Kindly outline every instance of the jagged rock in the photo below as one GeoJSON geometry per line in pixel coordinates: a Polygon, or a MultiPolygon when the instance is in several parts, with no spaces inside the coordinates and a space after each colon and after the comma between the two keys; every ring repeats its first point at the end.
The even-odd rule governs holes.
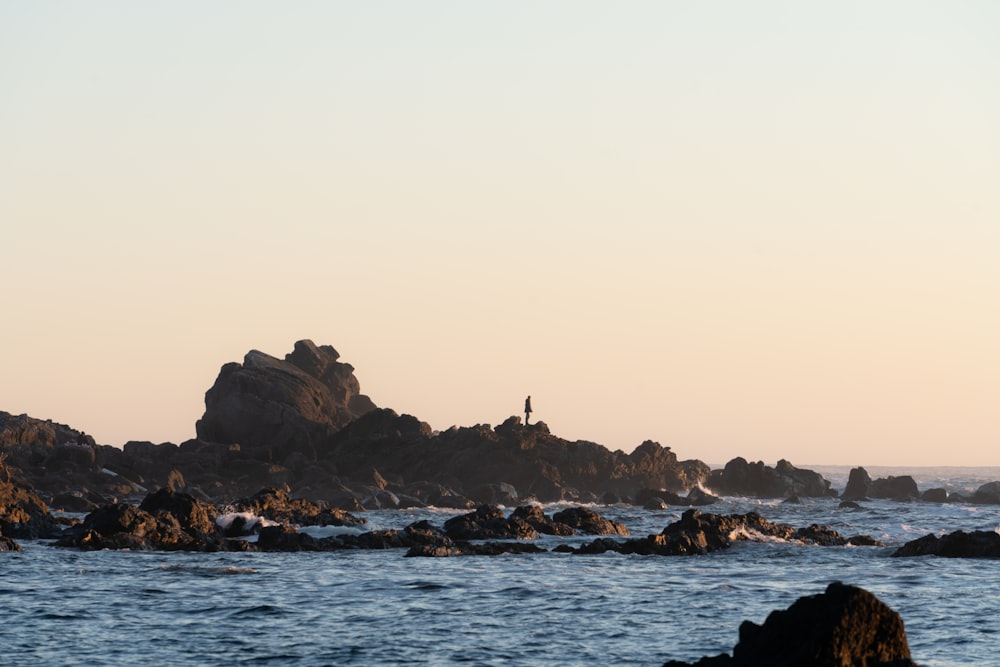
{"type": "Polygon", "coordinates": [[[533,540],[537,538],[537,532],[529,523],[517,516],[513,515],[509,518],[505,518],[502,510],[495,506],[482,505],[473,512],[455,517],[446,521],[444,525],[445,531],[450,538],[457,540],[513,539],[533,540]]]}
{"type": "Polygon", "coordinates": [[[241,499],[233,503],[234,509],[241,512],[248,512],[277,523],[304,526],[352,526],[359,527],[367,523],[366,519],[357,517],[341,509],[325,507],[305,499],[291,498],[285,489],[266,488],[259,491],[253,496],[241,499]]]}
{"type": "Polygon", "coordinates": [[[317,346],[309,340],[300,340],[283,361],[254,349],[246,355],[242,364],[230,363],[223,366],[215,383],[205,395],[206,411],[196,425],[198,439],[223,443],[237,443],[246,448],[288,452],[297,450],[313,456],[318,445],[356,418],[375,409],[374,402],[362,394],[352,366],[337,361],[339,354],[330,346],[317,346]]]}
{"type": "Polygon", "coordinates": [[[1000,534],[994,531],[974,531],[968,532],[959,530],[940,537],[932,534],[908,542],[894,552],[891,556],[900,557],[907,557],[931,555],[944,557],[961,558],[1000,558],[1000,534]]]}
{"type": "Polygon", "coordinates": [[[598,535],[615,535],[626,536],[630,534],[626,526],[618,522],[607,519],[596,512],[584,507],[570,507],[553,515],[553,521],[567,525],[583,533],[598,535]]]}
{"type": "Polygon", "coordinates": [[[162,489],[147,496],[141,507],[118,503],[103,506],[88,514],[82,523],[66,529],[56,542],[60,546],[70,546],[91,550],[104,549],[216,551],[223,547],[222,530],[215,523],[215,508],[199,501],[189,495],[162,489]]]}
{"type": "Polygon", "coordinates": [[[739,628],[739,639],[731,657],[727,654],[702,659],[694,663],[667,661],[664,667],[796,667],[917,667],[912,661],[903,622],[899,615],[866,590],[834,581],[822,594],[800,598],[787,609],[772,612],[761,626],[746,620],[739,628]]]}
{"type": "Polygon", "coordinates": [[[920,494],[918,486],[913,478],[907,474],[903,476],[891,476],[874,480],[869,487],[869,494],[872,498],[889,499],[900,501],[905,501],[919,498],[920,494]]]}
{"type": "Polygon", "coordinates": [[[552,535],[564,536],[575,535],[577,532],[573,527],[565,523],[556,521],[545,516],[540,506],[531,505],[529,506],[518,506],[511,515],[524,521],[533,527],[538,533],[552,535]]]}
{"type": "Polygon", "coordinates": [[[0,479],[0,533],[10,538],[36,539],[42,537],[52,537],[58,534],[61,529],[42,499],[30,489],[11,479],[8,472],[6,479],[0,479]]]}
{"type": "Polygon", "coordinates": [[[863,467],[851,468],[848,481],[844,491],[841,495],[842,500],[867,500],[872,481],[871,477],[863,467]]]}
{"type": "Polygon", "coordinates": [[[761,462],[749,463],[740,456],[727,463],[724,469],[712,471],[708,484],[714,490],[725,494],[739,496],[753,496],[765,498],[775,498],[795,495],[803,497],[823,497],[831,494],[830,483],[816,472],[797,468],[786,460],[780,460],[774,469],[761,462]]]}
{"type": "Polygon", "coordinates": [[[621,541],[603,538],[582,546],[574,553],[600,553],[611,551],[649,555],[687,555],[704,554],[730,547],[733,542],[758,540],[769,537],[827,546],[879,544],[867,535],[848,539],[841,536],[834,530],[818,525],[797,529],[787,525],[770,522],[754,512],[741,515],[703,514],[699,509],[686,510],[679,520],[669,525],[659,534],[637,539],[621,541]]]}

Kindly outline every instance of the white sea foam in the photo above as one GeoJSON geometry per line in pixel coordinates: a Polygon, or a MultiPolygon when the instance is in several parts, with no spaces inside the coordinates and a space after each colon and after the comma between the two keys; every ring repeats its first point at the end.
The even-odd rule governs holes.
{"type": "Polygon", "coordinates": [[[249,512],[230,512],[217,516],[216,523],[224,530],[229,530],[235,520],[238,518],[242,519],[244,523],[243,528],[245,532],[251,532],[256,529],[279,524],[249,512]]]}
{"type": "Polygon", "coordinates": [[[314,538],[319,539],[343,535],[359,535],[370,530],[367,527],[361,528],[354,526],[299,526],[298,532],[306,534],[314,538]]]}

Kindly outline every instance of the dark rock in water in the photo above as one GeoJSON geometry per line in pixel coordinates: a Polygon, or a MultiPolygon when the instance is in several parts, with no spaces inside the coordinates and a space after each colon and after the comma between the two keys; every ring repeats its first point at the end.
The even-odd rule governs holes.
{"type": "Polygon", "coordinates": [[[798,529],[787,525],[770,522],[754,512],[741,515],[704,514],[698,510],[686,510],[679,520],[667,526],[660,534],[632,540],[620,541],[604,538],[582,546],[573,553],[602,553],[609,551],[650,555],[687,555],[704,554],[730,547],[734,541],[749,541],[773,538],[797,541],[824,546],[840,546],[850,544],[878,543],[869,537],[845,538],[832,529],[816,525],[798,529]]]}
{"type": "Polygon", "coordinates": [[[496,506],[482,505],[473,512],[452,518],[445,522],[444,527],[448,536],[456,540],[515,539],[531,540],[536,539],[538,535],[535,529],[525,520],[513,515],[509,518],[505,518],[503,511],[496,506]]]}
{"type": "Polygon", "coordinates": [[[862,506],[858,503],[852,500],[845,500],[838,504],[838,509],[862,509],[862,506]]]}
{"type": "Polygon", "coordinates": [[[174,493],[165,488],[147,496],[140,507],[117,503],[101,507],[87,515],[81,524],[66,529],[58,539],[57,545],[77,547],[89,550],[112,549],[187,551],[217,551],[223,547],[223,530],[214,521],[216,509],[186,494],[174,493]]]}
{"type": "Polygon", "coordinates": [[[949,495],[947,490],[943,488],[933,488],[925,491],[921,494],[920,499],[926,502],[941,503],[945,503],[949,501],[949,495]]]}
{"type": "Polygon", "coordinates": [[[0,552],[19,552],[22,550],[19,544],[17,543],[11,538],[0,535],[0,552]]]}
{"type": "Polygon", "coordinates": [[[784,504],[802,504],[802,502],[798,495],[791,495],[786,498],[781,502],[784,504]]]}
{"type": "Polygon", "coordinates": [[[967,532],[959,530],[940,537],[930,534],[907,543],[895,551],[892,555],[896,557],[906,557],[932,555],[936,556],[958,558],[1000,558],[1000,535],[994,531],[977,531],[967,532]]]}
{"type": "Polygon", "coordinates": [[[663,667],[684,667],[689,665],[703,667],[916,667],[911,658],[903,622],[899,615],[866,590],[836,582],[829,585],[824,593],[800,598],[787,609],[772,612],[761,626],[746,620],[739,628],[739,640],[731,657],[726,654],[702,659],[694,663],[668,661],[663,667]]]}
{"type": "Polygon", "coordinates": [[[626,526],[618,522],[613,521],[601,516],[596,512],[584,507],[570,507],[553,515],[553,522],[565,524],[583,533],[599,535],[607,535],[611,534],[626,536],[630,534],[626,526]]]}
{"type": "Polygon", "coordinates": [[[806,497],[824,497],[831,494],[830,483],[816,472],[797,468],[783,458],[773,469],[762,462],[750,463],[739,457],[728,462],[724,469],[712,471],[708,483],[713,490],[729,495],[740,496],[753,496],[765,498],[777,498],[795,495],[806,497]]]}
{"type": "Polygon", "coordinates": [[[872,481],[870,475],[863,467],[851,468],[848,481],[844,491],[840,497],[845,500],[867,500],[869,491],[872,481]]]}
{"type": "Polygon", "coordinates": [[[275,522],[283,524],[306,526],[363,526],[368,521],[337,508],[329,508],[307,500],[291,498],[285,489],[266,488],[261,490],[251,497],[238,500],[233,505],[237,511],[249,512],[275,522]]]}
{"type": "Polygon", "coordinates": [[[533,527],[538,533],[551,535],[566,536],[578,534],[575,528],[563,522],[558,522],[545,516],[540,506],[533,505],[528,506],[519,506],[513,511],[512,516],[521,519],[533,527]]]}
{"type": "Polygon", "coordinates": [[[302,452],[314,457],[316,447],[325,439],[358,417],[377,408],[370,399],[362,394],[351,365],[338,362],[339,354],[332,346],[317,346],[309,340],[299,340],[292,351],[282,360],[255,350],[246,354],[242,364],[230,363],[223,366],[215,383],[205,395],[206,411],[196,427],[199,439],[221,443],[238,443],[244,448],[302,452]]]}
{"type": "Polygon", "coordinates": [[[704,506],[716,503],[721,501],[722,499],[698,487],[692,487],[689,491],[685,500],[687,505],[694,506],[704,506]]]}
{"type": "Polygon", "coordinates": [[[644,509],[652,511],[668,510],[668,505],[665,500],[657,496],[648,498],[642,505],[644,509]]]}
{"type": "Polygon", "coordinates": [[[509,506],[518,504],[519,495],[516,489],[513,485],[501,482],[502,483],[487,484],[481,485],[475,489],[470,494],[471,498],[480,504],[499,505],[509,506]]]}
{"type": "Polygon", "coordinates": [[[970,501],[977,504],[1000,504],[1000,481],[994,481],[982,485],[976,490],[970,501]]]}
{"type": "Polygon", "coordinates": [[[918,486],[913,478],[907,474],[903,476],[891,476],[874,480],[869,487],[869,495],[874,498],[889,499],[901,501],[913,500],[920,497],[918,486]]]}
{"type": "Polygon", "coordinates": [[[695,486],[690,489],[686,497],[664,489],[641,489],[635,496],[634,504],[652,510],[666,509],[668,505],[679,506],[704,506],[720,501],[719,498],[695,486]]]}
{"type": "Polygon", "coordinates": [[[97,504],[86,498],[79,492],[63,493],[54,496],[50,501],[50,506],[52,510],[57,511],[77,513],[87,513],[96,509],[97,504]]]}
{"type": "Polygon", "coordinates": [[[215,521],[216,509],[212,506],[197,500],[192,496],[187,494],[174,492],[165,488],[148,495],[141,504],[139,509],[154,515],[165,513],[173,516],[177,521],[182,529],[189,533],[209,535],[215,533],[217,528],[215,521]]]}

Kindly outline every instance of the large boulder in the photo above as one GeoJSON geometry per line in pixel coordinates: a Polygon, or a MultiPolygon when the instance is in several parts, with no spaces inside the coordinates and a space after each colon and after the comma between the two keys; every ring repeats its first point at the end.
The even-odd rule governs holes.
{"type": "Polygon", "coordinates": [[[338,362],[339,354],[332,346],[317,346],[309,339],[295,342],[294,350],[281,360],[256,350],[247,353],[242,364],[230,363],[223,366],[217,379],[205,395],[206,411],[195,427],[199,439],[223,443],[238,443],[246,448],[285,452],[300,451],[313,456],[317,445],[358,417],[375,409],[374,403],[362,393],[351,365],[338,362]]]}
{"type": "Polygon", "coordinates": [[[1000,481],[993,481],[982,485],[976,490],[970,501],[977,504],[1000,504],[1000,481]]]}
{"type": "Polygon", "coordinates": [[[870,485],[869,490],[869,495],[874,498],[889,499],[903,501],[918,499],[920,496],[918,485],[912,477],[908,475],[902,476],[891,476],[874,480],[870,485]]]}
{"type": "Polygon", "coordinates": [[[830,483],[814,471],[797,468],[785,459],[780,460],[773,469],[762,462],[750,463],[740,456],[727,463],[723,469],[712,471],[708,484],[714,491],[733,496],[752,496],[764,498],[778,498],[791,496],[808,497],[823,497],[831,494],[830,483]]]}
{"type": "Polygon", "coordinates": [[[899,615],[869,592],[860,588],[833,582],[820,594],[800,598],[787,609],[771,612],[762,626],[746,620],[739,628],[739,639],[731,657],[727,654],[702,659],[695,663],[668,661],[663,667],[684,667],[691,664],[700,667],[860,667],[916,667],[911,658],[903,621],[899,615]]]}
{"type": "Polygon", "coordinates": [[[867,500],[872,482],[870,475],[863,467],[852,468],[849,474],[849,478],[844,491],[840,497],[846,501],[867,500]]]}

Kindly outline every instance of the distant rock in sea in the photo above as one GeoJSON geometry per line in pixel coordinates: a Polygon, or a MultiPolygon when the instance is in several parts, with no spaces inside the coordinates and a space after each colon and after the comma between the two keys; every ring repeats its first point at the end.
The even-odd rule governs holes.
{"type": "Polygon", "coordinates": [[[835,494],[831,490],[829,482],[816,472],[798,468],[782,458],[773,469],[762,462],[751,463],[739,456],[727,463],[723,469],[712,471],[707,482],[712,490],[725,495],[750,496],[765,498],[783,498],[791,496],[806,497],[825,497],[835,494]]]}

